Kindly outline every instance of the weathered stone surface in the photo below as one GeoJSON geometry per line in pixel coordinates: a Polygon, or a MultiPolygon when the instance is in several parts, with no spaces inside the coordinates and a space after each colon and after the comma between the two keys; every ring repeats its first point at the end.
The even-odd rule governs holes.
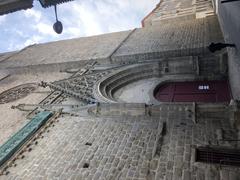
{"type": "Polygon", "coordinates": [[[7,59],[16,53],[17,52],[9,52],[5,53],[0,53],[0,62],[7,59]]]}
{"type": "MultiPolygon", "coordinates": [[[[167,21],[163,25],[156,23],[154,26],[136,30],[91,37],[43,44],[31,46],[17,53],[0,55],[0,68],[8,68],[10,76],[0,81],[0,92],[24,83],[34,83],[44,80],[62,88],[54,91],[43,101],[46,96],[50,94],[49,89],[45,91],[41,89],[24,98],[0,107],[0,143],[4,141],[26,123],[25,117],[29,112],[10,111],[8,107],[22,103],[42,103],[45,108],[62,109],[63,115],[41,137],[36,145],[32,147],[32,151],[24,153],[25,158],[16,161],[17,166],[7,169],[11,173],[6,176],[0,176],[0,179],[131,179],[161,179],[192,180],[228,178],[236,179],[239,175],[239,167],[219,167],[219,165],[195,162],[195,155],[194,150],[197,146],[216,145],[226,146],[236,148],[237,142],[222,142],[221,138],[237,139],[237,133],[229,121],[229,106],[221,104],[163,103],[154,106],[151,98],[155,84],[150,87],[151,91],[145,93],[137,91],[133,88],[138,83],[142,83],[142,86],[150,86],[147,82],[153,75],[158,77],[159,83],[176,81],[211,80],[219,80],[227,78],[226,58],[222,58],[220,54],[209,54],[207,47],[211,41],[223,41],[216,15],[205,18],[197,19],[187,16],[185,20],[167,21]],[[108,104],[100,103],[83,107],[82,99],[91,100],[101,92],[106,99],[129,102],[108,104]],[[97,61],[92,70],[86,67],[80,71],[80,65],[84,60],[97,61]],[[125,99],[119,99],[118,95],[125,92],[136,93],[130,99],[126,94],[125,99]],[[137,104],[135,100],[142,95],[149,104],[137,104]],[[217,136],[216,129],[221,129],[223,133],[217,136]],[[44,106],[53,102],[56,107],[44,106]],[[61,69],[71,74],[61,73],[61,69]],[[130,86],[132,91],[126,92],[130,86]],[[142,82],[137,81],[145,78],[142,82]]],[[[183,0],[176,5],[176,1],[166,1],[162,8],[168,10],[172,8],[180,12],[189,8],[193,4],[188,0],[183,0]]],[[[199,8],[202,2],[197,0],[195,5],[199,8]]],[[[210,1],[206,1],[202,3],[204,9],[210,1]]],[[[34,110],[31,115],[38,111],[34,110]]]]}
{"type": "Polygon", "coordinates": [[[19,150],[19,149],[35,132],[42,126],[43,126],[46,121],[52,116],[52,112],[44,111],[43,111],[39,113],[29,122],[19,131],[0,147],[0,166],[2,166],[15,152],[19,150]]]}
{"type": "Polygon", "coordinates": [[[173,1],[166,0],[162,0],[156,7],[155,10],[145,17],[142,23],[144,27],[148,26],[161,25],[165,23],[175,23],[179,21],[193,20],[196,18],[205,18],[205,17],[213,15],[214,13],[212,2],[211,0],[207,0],[203,2],[198,0],[194,1],[190,0],[184,0],[173,3],[173,1]]]}
{"type": "MultiPolygon", "coordinates": [[[[92,118],[90,119],[82,117],[69,117],[65,116],[59,119],[59,122],[55,126],[51,128],[49,133],[43,134],[44,138],[39,140],[37,145],[32,151],[25,154],[25,158],[15,162],[21,166],[9,168],[10,174],[4,178],[17,177],[26,177],[30,179],[34,177],[52,177],[67,178],[71,176],[100,179],[105,179],[113,177],[118,177],[121,179],[126,179],[134,177],[139,178],[150,178],[168,179],[172,177],[175,179],[194,179],[192,178],[203,179],[208,175],[215,177],[221,172],[216,168],[212,168],[211,172],[203,170],[206,166],[203,164],[193,165],[190,159],[183,161],[183,155],[177,155],[179,147],[188,147],[189,145],[185,143],[184,139],[187,135],[193,139],[200,139],[197,134],[200,132],[214,132],[215,127],[212,123],[214,120],[205,117],[200,119],[198,124],[194,124],[191,119],[187,119],[187,111],[182,111],[182,109],[191,108],[190,105],[161,105],[160,118],[156,116],[150,119],[147,117],[137,117],[130,116],[126,117],[104,118],[92,118]],[[157,126],[160,121],[166,121],[167,125],[167,132],[163,137],[163,139],[160,156],[148,157],[148,153],[152,152],[151,141],[157,141],[156,136],[158,132],[157,126]],[[184,127],[178,126],[183,120],[177,117],[182,117],[186,125],[184,127]],[[138,129],[133,129],[136,123],[140,124],[138,129]],[[170,146],[174,142],[178,148],[170,146]],[[86,142],[91,142],[91,145],[86,145],[86,142]],[[197,132],[191,134],[188,132],[197,132]]],[[[184,148],[184,154],[190,153],[194,155],[188,148],[184,148]]],[[[222,126],[221,123],[225,121],[219,119],[218,126],[222,126]]],[[[216,135],[213,133],[212,138],[216,135]]],[[[193,142],[192,145],[197,145],[193,142]]]]}
{"type": "Polygon", "coordinates": [[[130,31],[120,32],[96,36],[79,38],[78,39],[66,40],[61,41],[35,45],[28,47],[19,53],[16,54],[10,58],[5,61],[1,62],[1,69],[5,68],[22,67],[27,66],[31,66],[43,64],[51,64],[62,63],[86,60],[97,59],[101,59],[108,58],[125,38],[129,35],[130,31]]]}
{"type": "Polygon", "coordinates": [[[130,61],[131,59],[148,60],[169,57],[196,55],[204,54],[208,51],[205,48],[212,42],[219,41],[223,41],[223,39],[216,16],[212,16],[206,18],[194,20],[184,21],[178,21],[175,23],[168,23],[162,24],[158,26],[152,26],[145,28],[141,29],[137,29],[117,51],[113,56],[113,61],[130,61]]]}
{"type": "Polygon", "coordinates": [[[219,20],[224,34],[224,38],[227,43],[232,43],[236,45],[236,48],[228,48],[226,54],[224,54],[223,58],[227,58],[229,59],[228,63],[229,69],[229,78],[231,83],[231,87],[234,99],[236,99],[240,100],[240,74],[239,76],[240,68],[240,61],[239,63],[240,53],[239,49],[240,45],[240,40],[239,36],[240,24],[237,18],[239,15],[240,2],[235,1],[237,2],[233,2],[226,4],[222,4],[218,3],[216,4],[216,8],[218,12],[219,20]]]}
{"type": "MultiPolygon", "coordinates": [[[[21,99],[5,104],[0,104],[0,112],[1,116],[0,121],[0,145],[2,144],[9,138],[23,127],[28,121],[27,117],[25,116],[29,113],[27,112],[23,112],[16,110],[11,109],[11,106],[16,106],[16,105],[25,103],[28,104],[37,104],[43,100],[49,93],[50,91],[49,89],[37,88],[36,91],[21,99]]],[[[64,78],[64,77],[68,76],[66,73],[62,73],[58,72],[54,71],[56,72],[47,72],[43,74],[41,73],[28,74],[16,75],[11,75],[8,77],[0,81],[0,92],[2,92],[24,83],[39,83],[39,81],[48,79],[53,81],[64,78]]]]}

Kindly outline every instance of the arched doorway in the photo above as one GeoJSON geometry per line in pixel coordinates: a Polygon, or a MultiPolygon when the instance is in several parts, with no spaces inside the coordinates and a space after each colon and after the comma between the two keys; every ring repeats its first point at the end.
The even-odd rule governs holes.
{"type": "Polygon", "coordinates": [[[231,94],[228,81],[194,81],[192,82],[174,82],[166,83],[157,87],[154,92],[154,95],[156,99],[162,102],[216,102],[229,102],[231,98],[231,94]]]}

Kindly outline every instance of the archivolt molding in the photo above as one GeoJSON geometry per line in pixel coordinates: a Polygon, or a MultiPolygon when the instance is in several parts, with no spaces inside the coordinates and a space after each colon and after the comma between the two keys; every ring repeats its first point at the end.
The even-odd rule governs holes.
{"type": "MultiPolygon", "coordinates": [[[[154,78],[159,78],[159,82],[156,85],[167,82],[176,81],[183,81],[181,80],[188,81],[195,80],[199,74],[196,68],[197,67],[195,61],[191,59],[186,59],[185,65],[186,66],[182,67],[181,63],[169,61],[146,63],[139,64],[125,68],[121,69],[110,74],[104,78],[99,80],[94,87],[94,96],[97,100],[101,102],[116,103],[116,99],[114,98],[114,94],[116,91],[129,84],[143,79],[154,78]]],[[[154,99],[153,93],[155,88],[152,88],[152,97],[149,98],[154,99]]]]}
{"type": "MultiPolygon", "coordinates": [[[[70,96],[78,99],[85,104],[94,104],[98,102],[116,103],[118,101],[114,98],[114,94],[120,89],[125,86],[143,79],[155,78],[159,78],[159,83],[163,83],[167,81],[188,81],[207,79],[213,79],[217,78],[216,73],[209,72],[208,68],[209,59],[200,59],[194,56],[188,56],[186,57],[171,58],[163,60],[155,60],[128,65],[120,66],[114,66],[110,68],[98,70],[95,71],[94,68],[86,73],[85,71],[82,73],[78,73],[70,78],[65,79],[58,81],[50,83],[43,83],[44,86],[48,86],[53,89],[61,92],[70,96]]],[[[219,65],[215,60],[211,60],[211,65],[216,65],[215,71],[219,73],[219,65]]],[[[152,88],[152,93],[154,90],[152,88]]]]}

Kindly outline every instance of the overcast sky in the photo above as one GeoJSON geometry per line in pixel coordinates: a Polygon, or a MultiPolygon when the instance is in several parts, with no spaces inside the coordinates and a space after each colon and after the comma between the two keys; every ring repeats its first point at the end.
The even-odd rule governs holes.
{"type": "Polygon", "coordinates": [[[96,35],[106,33],[126,30],[141,26],[141,20],[155,7],[159,0],[77,0],[67,3],[62,4],[58,6],[58,19],[62,22],[64,27],[63,32],[60,36],[53,31],[52,26],[55,21],[54,8],[52,7],[43,9],[38,1],[34,0],[34,6],[32,9],[24,10],[2,16],[0,16],[0,53],[3,52],[18,50],[26,46],[33,44],[72,38],[86,36],[96,35]]]}

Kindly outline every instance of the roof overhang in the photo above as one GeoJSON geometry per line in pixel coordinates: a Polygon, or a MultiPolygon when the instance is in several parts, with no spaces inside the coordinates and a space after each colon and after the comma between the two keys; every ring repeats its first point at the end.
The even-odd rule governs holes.
{"type": "Polygon", "coordinates": [[[39,0],[42,6],[45,8],[55,5],[63,3],[70,1],[74,1],[72,0],[39,0]]]}
{"type": "Polygon", "coordinates": [[[20,10],[31,8],[33,7],[33,0],[0,0],[0,15],[1,15],[13,12],[20,10]]]}

